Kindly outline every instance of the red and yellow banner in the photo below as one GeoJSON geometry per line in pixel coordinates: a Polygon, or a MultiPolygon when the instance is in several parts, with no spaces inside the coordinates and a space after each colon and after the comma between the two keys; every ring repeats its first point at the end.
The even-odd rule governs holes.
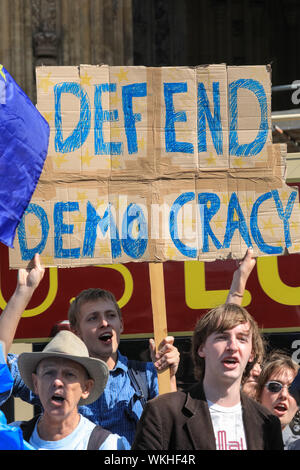
{"type": "MultiPolygon", "coordinates": [[[[67,269],[47,268],[44,278],[23,315],[16,333],[16,340],[38,341],[50,336],[54,325],[66,319],[70,300],[82,290],[91,287],[99,287],[113,291],[122,309],[125,326],[124,337],[143,337],[153,334],[152,311],[148,263],[128,263],[124,265],[104,265],[67,269]]],[[[168,331],[177,336],[190,334],[198,317],[207,310],[225,301],[236,265],[236,261],[217,261],[210,263],[196,261],[170,262],[164,263],[165,290],[168,331]]],[[[255,318],[262,329],[267,332],[299,331],[300,319],[300,283],[299,254],[285,256],[258,258],[256,266],[248,282],[243,304],[255,318]]],[[[17,279],[17,270],[8,270],[8,249],[2,244],[0,250],[1,279],[0,306],[2,311],[15,288],[17,279]]]]}

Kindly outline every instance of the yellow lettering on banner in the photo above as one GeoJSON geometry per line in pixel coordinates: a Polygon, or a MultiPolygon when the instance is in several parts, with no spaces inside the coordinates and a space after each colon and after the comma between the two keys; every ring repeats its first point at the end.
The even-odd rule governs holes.
{"type": "MultiPolygon", "coordinates": [[[[53,268],[49,268],[49,288],[48,293],[45,299],[41,304],[36,307],[23,311],[22,318],[26,317],[31,317],[39,315],[46,311],[51,305],[55,299],[57,293],[58,287],[58,276],[56,267],[51,267],[53,268]]],[[[7,303],[4,298],[0,289],[0,307],[3,311],[7,303]]]]}
{"type": "Polygon", "coordinates": [[[278,262],[277,257],[270,256],[272,257],[257,257],[257,269],[258,279],[261,286],[265,293],[273,300],[278,303],[286,305],[300,305],[300,287],[295,287],[289,286],[283,282],[280,278],[278,267],[278,262]]]}
{"type": "MultiPolygon", "coordinates": [[[[184,261],[185,283],[185,297],[187,306],[192,309],[200,309],[213,308],[221,304],[225,303],[229,290],[206,290],[205,273],[205,263],[200,261],[184,261]]],[[[251,300],[251,295],[249,291],[245,290],[242,304],[244,307],[250,304],[251,300]]]]}
{"type": "Polygon", "coordinates": [[[122,276],[124,280],[124,291],[122,296],[117,302],[120,308],[124,307],[129,301],[132,295],[133,291],[133,279],[131,274],[128,268],[121,264],[117,265],[98,265],[98,267],[107,268],[113,269],[119,272],[122,276]]]}

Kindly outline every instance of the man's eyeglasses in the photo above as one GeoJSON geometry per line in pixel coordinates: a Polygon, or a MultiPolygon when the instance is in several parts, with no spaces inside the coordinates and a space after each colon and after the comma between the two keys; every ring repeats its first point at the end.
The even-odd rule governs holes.
{"type": "Polygon", "coordinates": [[[285,387],[289,390],[292,384],[288,385],[290,386],[284,385],[280,382],[276,381],[270,381],[265,384],[267,385],[265,385],[269,392],[270,391],[272,393],[278,393],[285,387]]]}

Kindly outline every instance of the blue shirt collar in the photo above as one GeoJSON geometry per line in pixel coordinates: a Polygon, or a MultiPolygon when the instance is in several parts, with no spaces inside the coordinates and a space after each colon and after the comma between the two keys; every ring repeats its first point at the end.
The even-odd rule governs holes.
{"type": "Polygon", "coordinates": [[[116,364],[114,368],[111,372],[117,370],[117,369],[121,369],[126,372],[128,371],[128,358],[120,353],[119,349],[118,352],[118,358],[116,364]]]}

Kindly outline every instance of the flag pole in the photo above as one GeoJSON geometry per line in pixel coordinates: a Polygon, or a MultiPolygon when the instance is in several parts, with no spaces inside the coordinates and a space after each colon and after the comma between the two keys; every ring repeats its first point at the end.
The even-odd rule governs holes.
{"type": "MultiPolygon", "coordinates": [[[[149,263],[149,270],[151,294],[152,310],[153,316],[154,338],[156,346],[157,348],[162,340],[168,335],[167,326],[165,295],[164,282],[163,263],[149,263]]],[[[159,394],[171,392],[170,373],[170,368],[158,373],[158,378],[159,394]]]]}

